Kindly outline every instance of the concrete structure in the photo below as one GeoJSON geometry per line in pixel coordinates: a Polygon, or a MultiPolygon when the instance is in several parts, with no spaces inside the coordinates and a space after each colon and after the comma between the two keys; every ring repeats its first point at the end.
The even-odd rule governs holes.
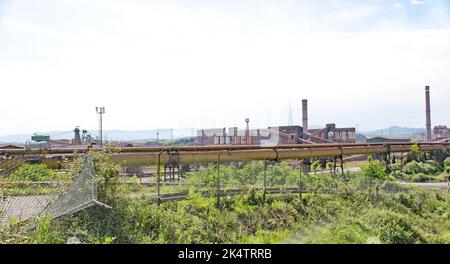
{"type": "MultiPolygon", "coordinates": [[[[260,144],[263,136],[259,129],[257,130],[249,130],[251,129],[240,130],[236,127],[230,127],[227,132],[226,128],[216,129],[208,129],[198,130],[195,142],[196,145],[251,145],[260,144]]],[[[267,134],[265,137],[267,138],[267,134]]]]}
{"type": "MultiPolygon", "coordinates": [[[[327,124],[325,128],[321,129],[317,129],[309,130],[311,136],[329,141],[328,143],[332,142],[337,143],[355,143],[356,141],[356,129],[354,128],[337,128],[335,124],[331,123],[333,124],[327,124]]],[[[326,143],[328,142],[319,142],[322,143],[326,143]]]]}
{"type": "Polygon", "coordinates": [[[446,126],[438,125],[440,126],[435,126],[433,130],[434,133],[433,138],[434,141],[438,141],[448,139],[450,139],[450,129],[446,126]]]}
{"type": "Polygon", "coordinates": [[[278,141],[278,144],[297,144],[302,143],[303,132],[303,128],[299,126],[282,126],[278,127],[269,127],[268,130],[269,133],[271,138],[275,138],[276,137],[278,141]]]}
{"type": "Polygon", "coordinates": [[[430,87],[426,85],[425,90],[426,116],[426,142],[430,142],[432,141],[431,126],[431,118],[430,99],[430,87]]]}

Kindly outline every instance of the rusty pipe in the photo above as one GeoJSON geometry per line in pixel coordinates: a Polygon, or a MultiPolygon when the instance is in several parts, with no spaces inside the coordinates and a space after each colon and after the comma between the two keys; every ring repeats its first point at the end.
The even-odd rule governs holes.
{"type": "MultiPolygon", "coordinates": [[[[387,143],[365,143],[339,144],[333,143],[331,144],[317,144],[313,145],[297,144],[291,144],[271,146],[257,145],[221,145],[199,146],[155,147],[124,147],[118,149],[118,153],[145,153],[154,152],[158,153],[161,151],[171,151],[175,150],[180,151],[211,151],[228,150],[232,151],[237,150],[257,150],[272,149],[275,147],[278,149],[284,149],[315,148],[344,147],[354,147],[377,146],[385,146],[387,143]]],[[[92,149],[86,148],[52,148],[50,149],[33,149],[29,150],[21,149],[0,149],[0,155],[4,154],[15,155],[40,154],[63,154],[84,153],[90,150],[97,151],[101,150],[97,148],[92,149]]],[[[410,146],[417,144],[421,147],[424,146],[434,146],[439,145],[450,146],[450,143],[409,143],[394,142],[388,144],[392,146],[410,146]]]]}
{"type": "MultiPolygon", "coordinates": [[[[277,149],[278,155],[274,152],[273,148],[267,149],[233,150],[229,150],[229,155],[221,157],[220,161],[225,162],[249,160],[279,159],[281,160],[294,159],[315,158],[357,155],[364,154],[369,155],[373,154],[386,153],[386,145],[367,145],[365,146],[350,146],[315,148],[307,147],[292,149],[277,149]]],[[[170,156],[165,152],[161,154],[153,152],[137,152],[135,153],[115,153],[109,154],[113,161],[123,166],[135,166],[154,165],[158,164],[158,156],[161,164],[170,162],[170,156]]],[[[205,163],[210,162],[217,162],[217,157],[221,151],[179,151],[179,164],[205,163]]],[[[46,155],[42,158],[42,162],[46,164],[51,168],[56,168],[61,155],[46,155]]],[[[392,153],[397,152],[410,152],[410,144],[398,145],[394,145],[390,144],[392,153]]],[[[442,144],[436,145],[422,145],[420,150],[425,151],[442,150],[442,144]]],[[[64,158],[70,158],[70,155],[65,155],[64,158]]],[[[444,147],[450,149],[449,144],[444,147]]]]}

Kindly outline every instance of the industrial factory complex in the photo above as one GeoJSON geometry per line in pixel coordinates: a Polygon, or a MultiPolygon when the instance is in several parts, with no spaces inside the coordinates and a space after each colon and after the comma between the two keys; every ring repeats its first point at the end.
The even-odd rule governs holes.
{"type": "MultiPolygon", "coordinates": [[[[305,98],[301,101],[302,109],[302,116],[301,125],[276,126],[264,128],[250,128],[250,118],[245,119],[246,126],[243,130],[237,127],[204,129],[197,130],[196,135],[185,140],[181,140],[177,142],[173,140],[173,133],[171,141],[164,144],[183,145],[195,145],[199,146],[214,145],[277,145],[300,144],[361,143],[388,143],[392,142],[403,143],[413,142],[411,138],[406,137],[379,135],[381,134],[366,136],[358,134],[354,127],[338,127],[333,123],[326,124],[323,128],[317,129],[309,129],[308,120],[308,102],[305,98]]],[[[49,135],[34,134],[24,147],[39,148],[62,148],[76,146],[101,146],[103,142],[102,131],[102,116],[104,113],[104,108],[97,108],[96,110],[99,115],[99,135],[94,137],[86,130],[80,130],[77,126],[73,131],[73,136],[71,139],[63,138],[58,138],[54,134],[51,139],[49,135]]],[[[449,140],[450,136],[450,129],[445,125],[440,125],[436,126],[432,130],[431,119],[430,90],[429,86],[425,86],[425,116],[426,122],[424,135],[413,140],[415,141],[434,142],[444,142],[449,140]]],[[[163,144],[157,135],[156,139],[119,141],[109,142],[119,146],[153,146],[163,144]]],[[[22,148],[22,144],[15,145],[9,144],[13,142],[7,142],[0,145],[0,149],[13,148],[22,148]]],[[[291,116],[290,117],[290,123],[292,123],[291,116]]]]}
{"type": "Polygon", "coordinates": [[[356,143],[356,128],[337,128],[335,124],[327,124],[323,129],[308,129],[308,117],[307,100],[302,100],[302,126],[297,125],[273,127],[254,129],[249,129],[249,119],[246,119],[247,126],[245,130],[240,130],[236,127],[213,129],[203,129],[197,131],[196,142],[197,145],[260,145],[265,143],[280,144],[309,144],[332,143],[356,143]]]}
{"type": "MultiPolygon", "coordinates": [[[[411,138],[395,137],[391,137],[377,135],[369,138],[362,136],[358,138],[356,133],[356,129],[352,127],[342,128],[337,127],[335,123],[326,124],[322,129],[308,129],[308,102],[305,98],[302,102],[302,126],[297,125],[273,127],[254,129],[249,129],[249,118],[245,120],[247,124],[246,129],[240,130],[236,127],[227,128],[206,129],[198,130],[195,141],[195,145],[260,145],[265,143],[274,144],[310,144],[333,143],[353,143],[360,142],[369,143],[386,142],[384,143],[394,142],[405,143],[412,142],[411,138]]],[[[431,127],[430,88],[426,85],[425,92],[426,126],[425,142],[440,141],[447,141],[450,137],[450,129],[446,126],[440,125],[434,127],[432,132],[431,127]]]]}

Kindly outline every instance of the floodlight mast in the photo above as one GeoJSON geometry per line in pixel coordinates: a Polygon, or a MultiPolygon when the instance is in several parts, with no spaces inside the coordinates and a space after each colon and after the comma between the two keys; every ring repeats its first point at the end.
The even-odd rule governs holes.
{"type": "Polygon", "coordinates": [[[103,134],[102,121],[102,117],[104,113],[105,115],[105,107],[96,107],[96,112],[99,116],[99,130],[100,144],[100,148],[103,148],[103,134]]]}

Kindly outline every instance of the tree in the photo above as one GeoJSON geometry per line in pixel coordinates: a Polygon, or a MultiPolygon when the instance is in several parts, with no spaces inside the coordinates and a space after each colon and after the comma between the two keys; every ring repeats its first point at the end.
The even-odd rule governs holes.
{"type": "Polygon", "coordinates": [[[317,171],[320,165],[320,162],[318,161],[314,161],[311,165],[312,168],[315,174],[317,174],[317,171]]]}
{"type": "Polygon", "coordinates": [[[445,169],[450,168],[450,157],[447,157],[444,161],[444,165],[445,169]]]}
{"type": "Polygon", "coordinates": [[[411,154],[413,159],[417,161],[418,161],[418,160],[420,156],[421,151],[419,145],[416,143],[411,146],[411,154]]]}
{"type": "Polygon", "coordinates": [[[383,180],[387,179],[386,169],[384,166],[383,167],[379,161],[369,160],[369,163],[361,168],[360,174],[365,177],[373,179],[379,179],[383,180]]]}
{"type": "Polygon", "coordinates": [[[330,161],[326,163],[326,167],[330,170],[330,175],[331,173],[334,177],[334,171],[335,163],[331,161],[330,161]]]}
{"type": "Polygon", "coordinates": [[[450,157],[447,157],[444,161],[444,167],[446,172],[449,179],[450,181],[450,157]]]}
{"type": "Polygon", "coordinates": [[[330,174],[331,174],[336,187],[336,188],[338,187],[337,184],[335,177],[336,176],[335,173],[335,169],[334,171],[335,165],[335,163],[331,161],[329,162],[327,162],[326,165],[329,170],[330,170],[330,174]]]}

